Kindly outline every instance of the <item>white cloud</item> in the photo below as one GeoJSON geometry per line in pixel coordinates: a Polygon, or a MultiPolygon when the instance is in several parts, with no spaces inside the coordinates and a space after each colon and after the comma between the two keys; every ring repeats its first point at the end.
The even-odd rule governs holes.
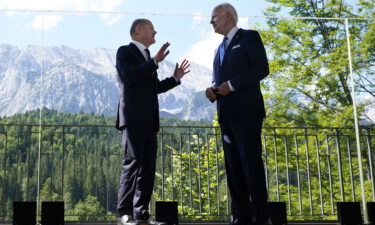
{"type": "Polygon", "coordinates": [[[209,19],[208,17],[203,15],[201,12],[196,12],[198,13],[194,13],[192,27],[191,25],[191,29],[199,31],[201,36],[206,36],[207,34],[207,26],[211,26],[210,23],[209,19]]]}
{"type": "Polygon", "coordinates": [[[248,29],[249,27],[249,17],[239,17],[238,20],[238,26],[244,28],[244,29],[248,29]]]}
{"type": "Polygon", "coordinates": [[[189,60],[200,64],[203,65],[212,70],[212,66],[215,52],[215,50],[218,46],[222,40],[222,35],[216,34],[212,29],[208,34],[206,38],[202,40],[197,42],[189,47],[188,51],[186,54],[185,58],[189,59],[189,60]]]}
{"type": "Polygon", "coordinates": [[[31,0],[33,1],[27,0],[2,0],[0,3],[0,8],[5,9],[10,9],[15,10],[19,9],[24,10],[42,10],[40,9],[49,10],[79,10],[86,11],[84,10],[103,11],[111,11],[116,9],[124,0],[31,0]]]}
{"type": "Polygon", "coordinates": [[[115,15],[111,14],[101,14],[100,16],[103,21],[108,25],[112,25],[118,22],[123,16],[119,14],[115,15]]]}
{"type": "MultiPolygon", "coordinates": [[[[108,12],[115,11],[125,0],[31,0],[0,0],[0,9],[11,10],[55,10],[78,11],[95,11],[108,12]]],[[[109,25],[113,24],[118,21],[121,16],[117,14],[104,14],[99,16],[105,23],[109,25]]],[[[52,25],[56,26],[63,19],[61,19],[56,23],[52,25]]],[[[33,23],[40,19],[36,17],[33,23]]],[[[33,27],[39,29],[39,27],[33,25],[33,27]]],[[[58,17],[53,15],[55,19],[58,17]]],[[[44,23],[50,23],[49,22],[44,23]]]]}
{"type": "Polygon", "coordinates": [[[39,15],[34,18],[32,25],[33,28],[41,30],[47,30],[51,28],[56,27],[59,22],[63,20],[63,17],[60,15],[47,15],[43,16],[39,15]]]}
{"type": "MultiPolygon", "coordinates": [[[[221,42],[223,38],[223,36],[215,33],[211,26],[210,30],[206,30],[208,29],[202,30],[201,23],[208,23],[207,18],[198,16],[193,18],[193,24],[192,29],[195,30],[199,29],[200,34],[203,39],[199,41],[190,46],[184,58],[186,58],[192,61],[203,65],[212,70],[215,51],[221,42]]],[[[239,27],[247,29],[249,26],[249,22],[248,17],[239,17],[238,26],[239,27]]]]}
{"type": "Polygon", "coordinates": [[[194,29],[200,26],[200,24],[208,22],[207,21],[207,20],[205,16],[200,12],[196,12],[198,13],[194,13],[193,19],[193,23],[191,28],[194,29]]]}

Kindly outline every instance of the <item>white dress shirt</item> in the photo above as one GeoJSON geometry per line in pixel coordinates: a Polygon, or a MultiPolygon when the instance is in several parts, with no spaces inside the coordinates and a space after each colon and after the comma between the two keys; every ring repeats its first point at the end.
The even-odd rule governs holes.
{"type": "Polygon", "coordinates": [[[234,26],[228,33],[226,36],[228,38],[225,43],[225,48],[227,48],[227,47],[232,40],[234,36],[238,30],[239,28],[236,26],[234,26]]]}
{"type": "Polygon", "coordinates": [[[132,43],[137,46],[137,47],[141,52],[143,56],[144,56],[147,61],[148,59],[148,57],[146,51],[145,52],[146,47],[141,43],[137,41],[133,40],[132,43]]]}

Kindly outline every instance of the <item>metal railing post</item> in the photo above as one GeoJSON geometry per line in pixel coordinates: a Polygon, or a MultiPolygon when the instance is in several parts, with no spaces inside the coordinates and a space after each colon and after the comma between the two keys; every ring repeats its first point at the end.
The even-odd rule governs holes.
{"type": "Polygon", "coordinates": [[[375,200],[375,181],[374,177],[373,162],[373,157],[371,145],[371,137],[369,129],[367,127],[366,132],[366,137],[368,149],[369,166],[370,168],[371,183],[372,189],[372,196],[374,202],[375,200]]]}
{"type": "Polygon", "coordinates": [[[350,35],[348,21],[347,17],[345,20],[346,36],[347,41],[348,57],[349,66],[350,74],[350,79],[352,95],[354,123],[355,127],[356,144],[358,156],[358,161],[360,180],[361,188],[362,200],[362,204],[365,221],[368,224],[367,208],[365,192],[364,181],[362,163],[362,156],[360,142],[360,138],[359,127],[357,111],[355,93],[355,87],[353,73],[351,52],[350,35]]]}

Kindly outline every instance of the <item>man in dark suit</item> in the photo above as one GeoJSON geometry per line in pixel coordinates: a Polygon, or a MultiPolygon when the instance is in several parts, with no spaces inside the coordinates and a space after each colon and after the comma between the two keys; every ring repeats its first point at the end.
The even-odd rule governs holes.
{"type": "Polygon", "coordinates": [[[269,74],[269,68],[265,50],[260,36],[257,31],[240,29],[236,26],[238,19],[236,11],[232,5],[226,3],[218,5],[214,8],[210,22],[216,32],[225,36],[216,53],[213,64],[213,87],[206,88],[206,96],[212,102],[217,101],[218,118],[220,123],[225,159],[228,185],[230,190],[233,219],[231,225],[266,224],[272,223],[269,218],[266,203],[268,198],[262,156],[261,133],[263,119],[265,115],[264,103],[259,82],[269,74]]]}
{"type": "Polygon", "coordinates": [[[120,93],[116,126],[122,133],[122,137],[125,150],[118,195],[118,222],[122,225],[132,225],[143,224],[160,225],[161,223],[151,219],[148,210],[149,203],[152,195],[155,173],[155,169],[157,149],[157,133],[159,129],[159,110],[157,94],[165,92],[175,87],[180,84],[180,79],[188,72],[187,68],[189,67],[188,61],[184,60],[180,65],[176,64],[173,76],[160,81],[157,75],[158,63],[164,60],[169,53],[167,49],[170,45],[168,42],[163,45],[155,56],[151,59],[148,47],[154,43],[156,32],[151,21],[144,19],[138,19],[133,22],[130,31],[132,42],[128,45],[122,46],[118,49],[116,59],[116,66],[118,74],[118,82],[120,93]]]}

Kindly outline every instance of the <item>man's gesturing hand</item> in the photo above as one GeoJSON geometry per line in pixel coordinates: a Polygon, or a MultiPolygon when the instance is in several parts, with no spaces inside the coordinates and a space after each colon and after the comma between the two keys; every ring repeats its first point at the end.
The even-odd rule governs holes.
{"type": "Polygon", "coordinates": [[[162,45],[162,46],[155,56],[154,55],[154,60],[158,63],[164,60],[169,53],[169,50],[166,49],[171,45],[169,44],[171,43],[167,42],[166,43],[162,45]]]}
{"type": "Polygon", "coordinates": [[[190,72],[190,70],[187,71],[187,69],[190,65],[188,61],[185,59],[184,59],[181,64],[180,67],[178,63],[176,63],[176,65],[173,76],[178,80],[179,80],[186,74],[190,72]]]}

